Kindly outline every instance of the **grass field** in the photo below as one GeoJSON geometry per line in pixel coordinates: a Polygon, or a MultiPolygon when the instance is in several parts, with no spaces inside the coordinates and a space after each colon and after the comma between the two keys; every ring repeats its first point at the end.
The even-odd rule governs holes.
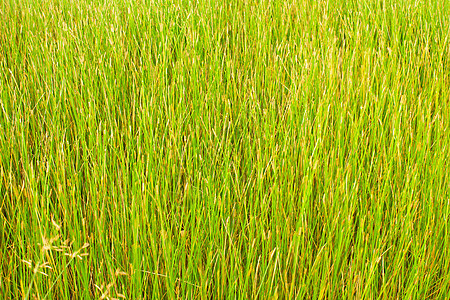
{"type": "Polygon", "coordinates": [[[2,0],[0,6],[0,299],[140,299],[144,298],[227,299],[450,299],[450,5],[449,1],[378,0],[319,1],[305,0],[156,1],[148,0],[2,0]]]}

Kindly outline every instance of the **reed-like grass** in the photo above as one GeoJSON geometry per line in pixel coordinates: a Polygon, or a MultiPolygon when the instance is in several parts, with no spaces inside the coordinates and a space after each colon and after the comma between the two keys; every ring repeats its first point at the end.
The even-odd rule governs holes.
{"type": "Polygon", "coordinates": [[[447,1],[382,0],[324,1],[300,0],[165,1],[137,0],[5,0],[0,2],[0,299],[165,298],[238,299],[446,299],[450,298],[450,30],[450,8],[447,1]]]}

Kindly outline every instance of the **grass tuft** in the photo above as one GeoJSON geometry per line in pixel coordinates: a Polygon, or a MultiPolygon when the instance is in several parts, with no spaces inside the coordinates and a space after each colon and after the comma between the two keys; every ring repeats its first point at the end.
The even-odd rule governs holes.
{"type": "Polygon", "coordinates": [[[90,299],[195,298],[392,299],[450,299],[449,171],[450,123],[450,5],[445,1],[331,1],[289,0],[199,1],[132,0],[94,1],[50,0],[4,0],[0,4],[0,299],[90,299]]]}

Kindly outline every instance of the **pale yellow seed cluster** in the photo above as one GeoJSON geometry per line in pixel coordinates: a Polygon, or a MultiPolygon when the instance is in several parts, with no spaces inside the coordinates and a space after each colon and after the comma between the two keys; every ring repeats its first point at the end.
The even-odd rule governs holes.
{"type": "MultiPolygon", "coordinates": [[[[93,285],[100,291],[101,295],[99,299],[116,300],[122,299],[126,299],[125,295],[122,294],[115,291],[115,298],[112,294],[112,289],[115,285],[115,279],[114,281],[106,285],[106,286],[103,284],[99,286],[97,285],[93,285]]],[[[114,274],[116,279],[120,276],[129,276],[128,273],[124,272],[119,269],[117,269],[114,274]]]]}
{"type": "MultiPolygon", "coordinates": [[[[60,235],[58,234],[50,238],[45,237],[47,236],[42,236],[42,243],[37,244],[40,246],[41,254],[40,259],[36,262],[29,260],[23,259],[21,260],[27,268],[31,269],[34,275],[29,285],[28,289],[26,293],[26,298],[30,294],[32,285],[35,280],[36,274],[40,274],[48,277],[50,275],[44,271],[48,270],[53,270],[56,269],[49,264],[51,263],[45,260],[52,251],[63,253],[64,256],[68,256],[71,261],[77,258],[81,261],[85,257],[89,255],[86,249],[91,245],[86,242],[79,249],[74,251],[72,246],[74,242],[73,240],[67,239],[62,242],[59,245],[55,243],[60,240],[60,235]]],[[[52,217],[51,221],[56,230],[56,231],[60,231],[61,227],[52,217]]],[[[59,274],[62,274],[66,268],[62,269],[64,270],[59,270],[59,274]]]]}

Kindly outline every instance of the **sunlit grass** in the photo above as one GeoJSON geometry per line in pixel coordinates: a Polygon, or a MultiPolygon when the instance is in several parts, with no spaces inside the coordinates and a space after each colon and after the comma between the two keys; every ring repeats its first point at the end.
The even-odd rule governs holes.
{"type": "Polygon", "coordinates": [[[4,0],[0,6],[0,299],[193,298],[400,299],[450,298],[450,240],[448,220],[450,213],[450,129],[450,8],[446,1],[306,1],[258,1],[4,0]]]}

